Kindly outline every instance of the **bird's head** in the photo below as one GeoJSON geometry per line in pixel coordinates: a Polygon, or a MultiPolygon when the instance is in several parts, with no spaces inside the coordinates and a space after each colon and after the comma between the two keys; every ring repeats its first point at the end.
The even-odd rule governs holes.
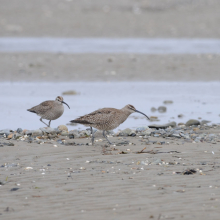
{"type": "Polygon", "coordinates": [[[57,96],[55,100],[59,102],[67,105],[69,109],[70,109],[69,105],[65,102],[63,101],[63,97],[61,96],[57,96]]]}

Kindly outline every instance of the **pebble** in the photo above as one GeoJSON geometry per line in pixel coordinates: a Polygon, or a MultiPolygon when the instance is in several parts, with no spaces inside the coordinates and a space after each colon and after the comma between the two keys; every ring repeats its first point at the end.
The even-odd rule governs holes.
{"type": "Polygon", "coordinates": [[[39,129],[44,133],[56,134],[57,132],[58,131],[54,129],[49,127],[44,127],[39,129]]]}
{"type": "Polygon", "coordinates": [[[132,137],[136,136],[136,134],[135,130],[131,130],[131,133],[130,131],[129,136],[133,136],[132,137]]]}
{"type": "Polygon", "coordinates": [[[79,137],[90,137],[91,133],[91,130],[83,130],[79,132],[79,137]]]}
{"type": "Polygon", "coordinates": [[[186,122],[186,126],[199,125],[200,125],[200,122],[199,121],[194,119],[191,119],[186,122]]]}
{"type": "Polygon", "coordinates": [[[70,139],[77,138],[80,136],[79,133],[79,131],[77,130],[72,130],[70,131],[69,132],[69,137],[70,139]]]}
{"type": "Polygon", "coordinates": [[[119,132],[118,136],[129,136],[129,134],[130,134],[132,130],[129,128],[127,128],[119,132]]]}
{"type": "Polygon", "coordinates": [[[69,133],[66,131],[62,131],[61,134],[61,136],[69,136],[69,133]]]}
{"type": "Polygon", "coordinates": [[[43,134],[42,130],[38,129],[37,130],[33,130],[31,131],[33,136],[39,136],[43,134]]]}
{"type": "MultiPolygon", "coordinates": [[[[166,142],[156,141],[151,141],[151,136],[156,137],[160,137],[173,140],[182,138],[182,143],[188,142],[191,143],[195,143],[206,142],[211,144],[215,144],[220,141],[220,133],[211,133],[207,131],[201,134],[202,130],[207,130],[210,128],[214,128],[216,129],[220,127],[220,124],[208,125],[191,125],[191,127],[185,127],[185,125],[176,126],[176,122],[172,122],[167,124],[161,125],[154,125],[139,127],[135,130],[128,128],[117,132],[116,135],[113,131],[107,132],[114,136],[125,136],[119,139],[126,139],[127,136],[137,136],[141,137],[140,141],[149,144],[163,144],[166,142]]],[[[44,144],[49,143],[54,145],[53,138],[60,144],[71,145],[85,145],[80,143],[76,144],[71,139],[79,138],[81,137],[85,138],[90,139],[91,133],[91,129],[81,130],[72,130],[68,132],[65,128],[62,132],[57,128],[41,128],[36,130],[22,130],[18,131],[23,133],[13,132],[12,130],[8,129],[1,130],[1,134],[0,138],[8,140],[13,140],[25,141],[29,143],[33,143],[44,144]],[[62,138],[57,140],[59,133],[62,138]],[[49,138],[52,142],[47,142],[49,138]],[[5,134],[9,131],[8,135],[5,134]],[[62,137],[65,136],[65,139],[62,137]]],[[[8,142],[4,143],[0,142],[0,147],[9,146],[14,146],[14,142],[8,142]]],[[[118,145],[127,145],[130,143],[124,140],[118,145]]],[[[97,135],[97,136],[103,134],[100,130],[97,135]]],[[[94,133],[98,130],[94,129],[94,133]]]]}
{"type": "Polygon", "coordinates": [[[150,116],[150,121],[159,121],[158,117],[154,116],[150,116]]]}
{"type": "Polygon", "coordinates": [[[64,125],[59,125],[57,129],[61,131],[65,131],[68,132],[68,128],[64,125]]]}
{"type": "Polygon", "coordinates": [[[71,140],[68,140],[63,143],[66,145],[75,145],[75,142],[71,140]]]}
{"type": "Polygon", "coordinates": [[[23,130],[21,129],[23,128],[19,128],[15,131],[17,131],[17,133],[21,134],[23,130]]]}
{"type": "Polygon", "coordinates": [[[10,133],[7,137],[8,139],[12,139],[13,135],[13,133],[10,133]]]}
{"type": "Polygon", "coordinates": [[[171,137],[181,138],[180,134],[171,134],[171,137]]]}
{"type": "Polygon", "coordinates": [[[168,124],[158,125],[155,124],[149,125],[149,128],[154,128],[161,129],[159,128],[163,129],[169,127],[176,127],[176,122],[172,121],[174,122],[166,123],[168,124]]]}
{"type": "Polygon", "coordinates": [[[151,112],[154,112],[158,110],[154,107],[152,107],[151,110],[151,112]]]}
{"type": "Polygon", "coordinates": [[[13,131],[9,129],[2,129],[4,130],[0,130],[0,135],[4,135],[5,134],[7,136],[13,131]]]}
{"type": "Polygon", "coordinates": [[[154,161],[150,163],[153,165],[158,165],[162,164],[162,163],[161,159],[157,159],[154,161]]]}
{"type": "Polygon", "coordinates": [[[138,127],[136,130],[136,132],[140,132],[144,131],[149,130],[149,127],[147,126],[145,127],[138,127]]]}
{"type": "Polygon", "coordinates": [[[167,104],[173,104],[173,101],[171,100],[166,100],[162,103],[167,104]]]}
{"type": "Polygon", "coordinates": [[[158,112],[161,113],[165,113],[167,110],[168,109],[164,106],[160,106],[159,108],[158,106],[158,112]]]}
{"type": "Polygon", "coordinates": [[[68,90],[70,91],[66,91],[61,94],[63,95],[77,95],[77,92],[73,90],[68,90]]]}
{"type": "Polygon", "coordinates": [[[201,125],[204,125],[210,123],[211,121],[206,120],[202,120],[201,123],[201,125]]]}

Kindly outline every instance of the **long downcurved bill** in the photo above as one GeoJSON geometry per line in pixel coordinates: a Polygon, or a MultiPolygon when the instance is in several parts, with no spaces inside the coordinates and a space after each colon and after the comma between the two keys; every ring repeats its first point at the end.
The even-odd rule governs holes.
{"type": "Polygon", "coordinates": [[[142,114],[145,116],[150,120],[148,116],[141,112],[137,110],[135,111],[142,114]]]}
{"type": "Polygon", "coordinates": [[[68,106],[69,110],[70,109],[69,105],[63,101],[61,102],[65,104],[68,106]]]}

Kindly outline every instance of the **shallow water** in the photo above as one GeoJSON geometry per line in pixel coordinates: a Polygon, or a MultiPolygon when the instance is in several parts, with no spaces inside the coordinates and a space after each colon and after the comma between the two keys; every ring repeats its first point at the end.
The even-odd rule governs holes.
{"type": "Polygon", "coordinates": [[[132,38],[119,39],[115,38],[109,39],[111,38],[0,38],[0,52],[36,52],[59,53],[68,53],[72,54],[83,53],[97,53],[101,54],[106,53],[125,53],[148,54],[205,54],[209,53],[216,54],[220,54],[220,40],[216,39],[164,39],[160,38],[156,39],[132,38]]]}
{"type": "MultiPolygon", "coordinates": [[[[65,104],[65,111],[62,117],[50,123],[52,127],[56,127],[61,124],[65,124],[79,116],[89,113],[100,108],[106,107],[121,108],[128,104],[134,105],[138,110],[143,112],[149,116],[157,116],[160,121],[156,122],[150,122],[140,114],[136,113],[132,114],[118,129],[129,128],[149,125],[155,123],[160,124],[172,121],[181,122],[185,122],[189,119],[197,119],[200,117],[205,120],[209,120],[215,123],[220,123],[219,111],[220,95],[220,82],[205,83],[203,82],[183,83],[175,82],[114,82],[88,82],[66,83],[8,83],[0,83],[1,114],[0,119],[0,129],[8,128],[15,129],[19,127],[29,129],[36,129],[40,127],[44,127],[43,123],[39,121],[39,117],[35,114],[31,113],[26,110],[46,100],[53,100],[64,91],[73,90],[80,94],[74,95],[67,95],[63,96],[65,102],[69,104],[70,108],[69,110],[65,104]],[[167,113],[151,112],[151,107],[157,108],[160,106],[167,106],[167,113]],[[173,104],[166,105],[162,104],[164,100],[172,100],[173,104]],[[178,114],[184,114],[183,118],[178,118],[178,114]],[[136,120],[134,117],[138,117],[136,120]]],[[[79,125],[77,126],[68,126],[69,129],[86,128],[79,125]]]]}

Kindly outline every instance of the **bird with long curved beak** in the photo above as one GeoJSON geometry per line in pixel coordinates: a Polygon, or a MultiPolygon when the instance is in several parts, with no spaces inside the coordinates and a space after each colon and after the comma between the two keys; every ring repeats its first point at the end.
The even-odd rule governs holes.
{"type": "Polygon", "coordinates": [[[109,108],[103,108],[95,111],[91,113],[80,117],[70,122],[82,124],[86,126],[90,126],[92,135],[92,146],[94,143],[94,134],[92,129],[93,127],[99,130],[103,130],[103,136],[105,137],[109,144],[112,144],[108,139],[105,133],[105,131],[107,131],[115,129],[127,119],[129,115],[135,112],[142,114],[147,117],[148,120],[150,118],[145,114],[137,110],[134,106],[129,104],[125,106],[125,107],[121,109],[109,108]]]}
{"type": "Polygon", "coordinates": [[[63,101],[63,97],[59,96],[57,96],[54,102],[54,100],[45,101],[38,105],[26,110],[36,114],[41,117],[40,120],[42,122],[49,127],[50,127],[51,120],[55,120],[59,118],[63,113],[64,112],[64,108],[63,104],[66,104],[70,110],[70,108],[69,105],[65,102],[63,101]],[[41,119],[45,119],[49,120],[49,124],[47,124],[41,119]]]}

